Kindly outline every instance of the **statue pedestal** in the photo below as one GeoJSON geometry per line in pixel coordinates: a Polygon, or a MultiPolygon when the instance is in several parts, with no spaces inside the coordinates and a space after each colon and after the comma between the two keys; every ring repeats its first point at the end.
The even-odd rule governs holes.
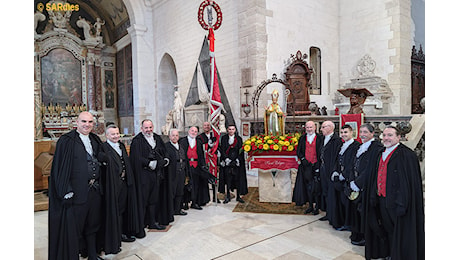
{"type": "Polygon", "coordinates": [[[250,155],[249,168],[252,169],[258,169],[259,202],[266,202],[291,203],[292,199],[293,184],[295,183],[295,177],[298,165],[296,151],[288,152],[266,151],[268,152],[258,152],[250,155]]]}

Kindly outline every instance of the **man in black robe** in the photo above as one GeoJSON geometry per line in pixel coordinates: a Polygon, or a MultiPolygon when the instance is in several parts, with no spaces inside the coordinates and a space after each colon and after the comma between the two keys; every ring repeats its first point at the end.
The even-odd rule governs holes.
{"type": "Polygon", "coordinates": [[[231,200],[230,190],[236,189],[236,200],[241,203],[245,203],[243,199],[239,196],[248,194],[246,171],[244,156],[243,152],[241,150],[243,142],[241,137],[236,134],[236,125],[229,125],[227,128],[227,134],[222,136],[219,146],[221,157],[221,175],[219,183],[219,192],[227,195],[223,203],[226,204],[231,200]]]}
{"type": "Polygon", "coordinates": [[[205,162],[204,154],[201,141],[198,137],[197,139],[198,131],[197,127],[191,126],[188,132],[188,136],[180,139],[179,142],[186,150],[187,157],[189,165],[190,173],[190,181],[192,185],[192,192],[191,197],[192,203],[191,208],[199,210],[202,210],[202,206],[206,205],[210,200],[209,190],[208,183],[212,183],[212,181],[215,181],[215,177],[210,174],[205,162]]]}
{"type": "Polygon", "coordinates": [[[364,214],[362,201],[368,191],[367,185],[368,181],[368,177],[377,168],[375,167],[379,155],[383,148],[383,144],[374,138],[374,127],[370,124],[365,124],[360,127],[359,134],[362,143],[359,147],[353,162],[353,169],[349,178],[346,179],[348,185],[345,190],[348,196],[353,192],[359,192],[357,198],[352,198],[350,205],[350,220],[349,224],[352,233],[350,237],[352,245],[365,246],[364,231],[364,214]]]}
{"type": "MultiPolygon", "coordinates": [[[[196,137],[200,139],[203,146],[203,150],[205,154],[205,158],[206,164],[209,169],[210,173],[214,175],[217,179],[219,170],[218,163],[218,153],[217,155],[218,147],[218,142],[217,138],[212,130],[210,122],[203,122],[203,133],[202,133],[196,137]]],[[[214,202],[221,203],[217,196],[217,191],[216,187],[217,183],[212,184],[212,192],[213,196],[212,201],[214,202]]]]}
{"type": "Polygon", "coordinates": [[[300,162],[297,174],[294,188],[292,201],[296,203],[297,206],[301,206],[308,202],[308,207],[304,213],[306,214],[313,213],[314,216],[319,214],[320,189],[319,160],[320,151],[322,144],[321,136],[316,134],[316,124],[312,121],[308,121],[305,125],[306,133],[300,137],[296,152],[300,162]]]}
{"type": "Polygon", "coordinates": [[[346,179],[348,179],[352,171],[354,158],[360,144],[359,142],[353,139],[353,130],[350,125],[344,124],[340,130],[340,135],[343,141],[344,141],[339,151],[336,169],[331,176],[331,180],[334,188],[330,190],[331,195],[335,199],[328,201],[333,204],[328,206],[328,215],[333,227],[338,231],[349,230],[350,212],[350,201],[345,195],[344,188],[346,184],[346,179]]]}
{"type": "Polygon", "coordinates": [[[104,236],[103,249],[106,254],[117,254],[120,250],[121,242],[131,242],[136,241],[134,237],[128,236],[125,234],[137,234],[142,227],[138,213],[136,190],[134,177],[128,155],[125,146],[120,140],[119,128],[112,124],[106,127],[106,135],[107,141],[102,145],[107,156],[107,164],[104,168],[106,173],[102,175],[104,186],[104,194],[103,207],[104,211],[103,218],[103,238],[104,236]]]}
{"type": "Polygon", "coordinates": [[[385,148],[378,160],[377,169],[369,178],[369,191],[366,195],[365,200],[366,219],[365,226],[365,238],[366,242],[365,255],[366,259],[389,257],[393,260],[418,260],[425,259],[424,203],[423,198],[423,191],[419,161],[415,153],[409,148],[400,142],[400,134],[398,129],[390,125],[383,132],[383,144],[385,148]]]}
{"type": "Polygon", "coordinates": [[[171,197],[170,199],[173,203],[173,209],[174,215],[187,215],[187,213],[181,209],[181,205],[183,197],[184,191],[185,179],[189,174],[188,161],[185,148],[178,143],[179,139],[179,131],[176,129],[171,129],[169,135],[169,139],[170,141],[165,144],[167,156],[170,160],[170,163],[167,168],[168,172],[168,178],[170,186],[171,193],[171,197]]]}
{"type": "Polygon", "coordinates": [[[58,140],[53,160],[49,185],[49,216],[48,220],[49,236],[49,249],[48,254],[50,260],[79,259],[79,251],[87,255],[90,260],[99,259],[96,248],[96,234],[100,227],[101,221],[101,201],[100,166],[105,157],[101,147],[102,143],[96,134],[91,133],[94,123],[94,117],[88,112],[81,112],[77,120],[77,129],[63,135],[58,140]]]}
{"type": "Polygon", "coordinates": [[[167,227],[158,223],[158,217],[162,210],[168,210],[159,207],[160,187],[160,183],[164,177],[164,168],[169,163],[169,159],[165,155],[165,146],[160,136],[153,132],[154,127],[152,120],[146,119],[141,122],[141,133],[137,134],[133,139],[130,148],[130,159],[136,181],[136,186],[142,195],[138,197],[141,202],[142,207],[139,211],[144,222],[144,227],[151,229],[163,230],[167,227]]]}
{"type": "Polygon", "coordinates": [[[319,219],[322,221],[329,220],[327,211],[329,211],[329,204],[334,205],[333,202],[329,203],[329,200],[334,200],[335,198],[331,195],[334,193],[329,193],[329,189],[334,189],[333,184],[331,180],[331,176],[334,171],[336,171],[338,154],[339,153],[342,142],[339,136],[334,132],[335,126],[332,121],[324,121],[321,126],[321,131],[323,135],[323,143],[320,152],[320,171],[321,193],[321,197],[320,208],[322,211],[326,211],[326,215],[319,219]]]}

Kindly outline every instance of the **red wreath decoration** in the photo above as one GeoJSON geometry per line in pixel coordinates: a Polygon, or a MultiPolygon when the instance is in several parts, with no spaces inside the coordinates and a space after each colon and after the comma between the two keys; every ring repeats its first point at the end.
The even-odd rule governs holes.
{"type": "Polygon", "coordinates": [[[198,21],[202,27],[203,29],[208,30],[210,29],[209,25],[204,21],[204,16],[203,14],[206,7],[210,5],[213,7],[217,14],[217,20],[215,24],[212,27],[213,30],[216,30],[221,26],[222,22],[222,12],[218,4],[214,1],[204,0],[200,5],[198,12],[198,21]]]}

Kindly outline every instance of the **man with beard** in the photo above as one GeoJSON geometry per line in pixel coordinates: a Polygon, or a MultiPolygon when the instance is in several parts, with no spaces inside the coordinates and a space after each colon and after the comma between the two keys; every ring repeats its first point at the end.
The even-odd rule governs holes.
{"type": "Polygon", "coordinates": [[[350,213],[349,208],[350,202],[344,192],[345,180],[348,179],[352,172],[354,158],[360,144],[359,142],[353,139],[353,130],[350,125],[344,124],[340,130],[340,135],[343,141],[344,141],[339,151],[336,170],[331,176],[331,180],[334,188],[330,191],[334,199],[330,201],[331,205],[328,206],[328,215],[333,227],[338,231],[349,230],[350,213]]]}
{"type": "Polygon", "coordinates": [[[312,121],[308,121],[305,125],[306,133],[300,137],[296,152],[300,162],[294,188],[292,201],[296,203],[297,206],[301,206],[308,202],[308,207],[304,213],[306,214],[313,213],[313,215],[319,214],[320,189],[319,174],[319,158],[322,141],[321,140],[321,136],[316,135],[316,124],[312,121]]]}
{"type": "Polygon", "coordinates": [[[198,132],[197,127],[191,126],[188,132],[188,136],[180,139],[179,142],[186,150],[186,152],[190,169],[190,174],[192,186],[192,203],[191,208],[199,210],[202,210],[202,206],[206,205],[210,200],[208,182],[215,181],[215,177],[209,173],[209,171],[206,166],[202,145],[201,140],[197,138],[198,132]]]}
{"type": "Polygon", "coordinates": [[[330,203],[330,200],[335,200],[332,192],[334,188],[331,180],[331,176],[334,171],[336,171],[338,154],[339,153],[342,142],[339,136],[334,132],[335,126],[332,121],[325,121],[321,126],[321,131],[324,137],[322,146],[320,152],[320,169],[321,191],[321,199],[320,208],[322,211],[326,211],[326,215],[319,219],[322,221],[329,220],[331,225],[331,221],[328,217],[329,206],[334,205],[334,201],[330,203]]]}
{"type": "Polygon", "coordinates": [[[240,196],[248,193],[246,172],[244,157],[243,153],[240,151],[243,143],[241,137],[236,134],[236,125],[229,125],[227,129],[227,134],[222,136],[219,148],[221,156],[221,178],[219,182],[219,192],[226,194],[226,197],[223,203],[226,204],[231,200],[230,190],[236,189],[236,200],[241,203],[245,203],[243,199],[240,196]]]}
{"type": "Polygon", "coordinates": [[[107,156],[107,164],[104,168],[106,173],[102,175],[104,186],[104,200],[103,204],[104,208],[103,220],[104,218],[103,235],[104,239],[103,246],[105,254],[117,254],[120,250],[121,242],[132,242],[136,239],[125,234],[136,234],[142,228],[138,214],[136,190],[134,177],[127,152],[124,144],[120,142],[120,137],[119,128],[113,124],[109,124],[106,129],[106,135],[107,141],[102,144],[107,156]]]}
{"type": "Polygon", "coordinates": [[[173,202],[174,215],[187,215],[187,213],[181,209],[181,205],[184,192],[185,177],[189,175],[188,162],[186,151],[183,146],[178,143],[179,139],[179,131],[176,129],[171,129],[169,135],[169,139],[170,141],[165,144],[166,150],[167,155],[170,160],[169,166],[167,167],[168,171],[168,178],[170,187],[171,195],[171,199],[173,202]]]}
{"type": "Polygon", "coordinates": [[[94,123],[94,117],[88,112],[81,112],[77,119],[77,129],[63,135],[58,140],[52,164],[49,186],[49,216],[48,220],[49,236],[49,259],[53,260],[70,259],[79,259],[79,250],[83,255],[87,254],[90,260],[100,259],[96,249],[96,234],[101,224],[101,212],[102,190],[100,184],[100,163],[106,159],[102,149],[102,142],[96,134],[91,133],[94,123]]]}
{"type": "Polygon", "coordinates": [[[378,160],[378,169],[369,176],[369,184],[365,199],[366,220],[365,227],[365,255],[366,259],[388,257],[395,260],[425,259],[424,203],[420,167],[416,153],[400,142],[400,133],[398,129],[390,125],[383,130],[383,144],[385,148],[378,160]]]}
{"type": "Polygon", "coordinates": [[[130,160],[136,180],[136,185],[140,194],[139,198],[141,202],[141,207],[140,211],[141,217],[144,221],[144,227],[151,229],[164,230],[165,226],[159,224],[157,219],[162,210],[159,206],[160,187],[160,183],[164,177],[164,167],[168,166],[169,160],[165,155],[165,146],[160,136],[153,132],[154,126],[152,121],[148,119],[144,119],[141,124],[141,133],[138,134],[133,138],[130,149],[130,160]]]}
{"type": "Polygon", "coordinates": [[[359,133],[362,143],[359,147],[354,159],[352,171],[346,181],[350,184],[346,189],[347,194],[350,195],[352,191],[359,192],[359,196],[351,201],[350,206],[350,223],[351,235],[350,237],[352,245],[365,246],[364,231],[364,214],[363,210],[362,199],[368,191],[367,184],[369,175],[376,169],[375,165],[376,165],[379,154],[382,150],[383,146],[380,142],[375,140],[374,135],[374,127],[370,124],[365,124],[360,127],[359,133]]]}
{"type": "MultiPolygon", "coordinates": [[[[201,139],[203,145],[203,149],[205,154],[205,158],[206,164],[209,169],[210,173],[217,178],[218,176],[218,168],[217,161],[218,153],[217,155],[218,148],[217,150],[218,141],[213,132],[211,128],[211,124],[208,122],[203,122],[203,132],[197,138],[201,139]]],[[[220,203],[220,201],[217,197],[216,182],[212,186],[212,192],[213,196],[212,201],[215,202],[220,203]]]]}

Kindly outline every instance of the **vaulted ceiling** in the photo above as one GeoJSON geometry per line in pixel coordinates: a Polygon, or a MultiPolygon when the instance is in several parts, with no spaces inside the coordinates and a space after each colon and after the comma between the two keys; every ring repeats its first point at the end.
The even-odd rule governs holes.
{"type": "MultiPolygon", "coordinates": [[[[45,7],[43,11],[47,18],[49,18],[46,10],[47,7],[54,3],[66,3],[79,6],[78,11],[73,11],[70,20],[70,24],[74,24],[80,15],[93,24],[96,20],[96,18],[100,18],[105,21],[102,34],[104,38],[104,43],[111,45],[128,33],[126,29],[130,26],[130,23],[127,10],[122,0],[35,0],[34,11],[37,10],[37,6],[41,3],[45,7]]],[[[45,25],[40,25],[37,30],[38,32],[45,30],[45,25]]],[[[81,28],[73,28],[82,36],[81,28]]]]}

